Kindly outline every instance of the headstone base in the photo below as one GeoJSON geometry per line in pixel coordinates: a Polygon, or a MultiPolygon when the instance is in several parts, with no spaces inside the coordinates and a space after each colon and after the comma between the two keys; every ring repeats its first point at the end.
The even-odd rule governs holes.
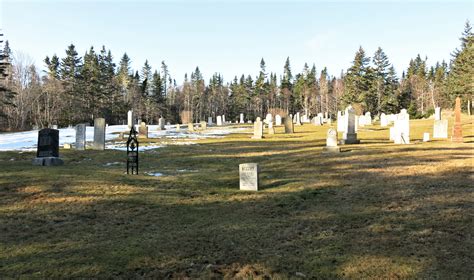
{"type": "Polygon", "coordinates": [[[361,141],[357,139],[357,133],[344,133],[343,135],[343,139],[338,143],[343,144],[359,144],[360,142],[361,141]]]}
{"type": "Polygon", "coordinates": [[[327,147],[323,147],[322,153],[340,153],[340,147],[329,147],[325,146],[327,147]]]}
{"type": "Polygon", "coordinates": [[[63,160],[57,157],[36,157],[38,158],[34,158],[32,162],[33,165],[42,166],[59,166],[64,164],[63,160]]]}

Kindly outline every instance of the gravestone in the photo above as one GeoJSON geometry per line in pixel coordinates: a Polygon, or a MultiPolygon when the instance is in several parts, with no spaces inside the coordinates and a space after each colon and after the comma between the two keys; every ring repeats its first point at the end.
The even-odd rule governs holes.
{"type": "Polygon", "coordinates": [[[158,123],[158,130],[166,130],[165,125],[165,119],[162,117],[160,117],[158,123]]]}
{"type": "Polygon", "coordinates": [[[313,125],[317,126],[321,126],[322,125],[322,121],[320,116],[318,115],[314,117],[313,117],[312,121],[311,121],[313,125]]]}
{"type": "Polygon", "coordinates": [[[410,133],[409,120],[409,116],[406,109],[402,109],[400,113],[398,114],[397,119],[394,126],[395,130],[395,135],[394,143],[397,144],[409,144],[410,142],[410,133]]]}
{"type": "Polygon", "coordinates": [[[442,120],[436,120],[434,121],[433,134],[433,139],[447,139],[448,137],[448,120],[446,119],[442,120]]]}
{"type": "Polygon", "coordinates": [[[130,130],[133,124],[133,111],[131,110],[129,110],[127,116],[127,125],[130,130]]]}
{"type": "Polygon", "coordinates": [[[268,125],[268,134],[271,134],[269,135],[275,134],[275,130],[273,126],[273,122],[270,122],[268,125]]]}
{"type": "Polygon", "coordinates": [[[263,123],[260,119],[260,117],[258,117],[254,124],[254,135],[253,133],[252,139],[262,139],[263,137],[263,123]]]}
{"type": "Polygon", "coordinates": [[[273,122],[273,118],[272,113],[271,115],[270,113],[266,115],[265,121],[267,124],[271,122],[273,122]]]}
{"type": "Polygon", "coordinates": [[[340,147],[338,147],[337,130],[330,128],[327,133],[326,145],[327,146],[323,148],[323,153],[339,153],[340,151],[340,147]]]}
{"type": "Polygon", "coordinates": [[[180,131],[181,128],[179,123],[177,124],[176,125],[176,131],[180,131]]]}
{"type": "Polygon", "coordinates": [[[298,111],[296,114],[296,119],[295,124],[297,125],[301,125],[300,114],[298,111]]]}
{"type": "Polygon", "coordinates": [[[385,113],[382,113],[380,117],[380,123],[381,127],[386,127],[388,124],[388,119],[385,113]]]}
{"type": "Polygon", "coordinates": [[[242,113],[240,113],[240,123],[243,124],[244,122],[244,114],[242,113]]]}
{"type": "Polygon", "coordinates": [[[146,138],[144,139],[148,138],[148,127],[145,122],[141,122],[140,126],[139,127],[139,138],[146,138]]]}
{"type": "Polygon", "coordinates": [[[33,165],[46,166],[52,166],[63,165],[64,161],[59,158],[59,130],[46,128],[41,130],[38,132],[37,153],[36,157],[32,163],[33,165]]]}
{"type": "Polygon", "coordinates": [[[441,109],[440,107],[436,107],[435,110],[435,115],[434,113],[435,120],[441,120],[441,109]]]}
{"type": "Polygon", "coordinates": [[[126,145],[127,143],[127,174],[129,174],[131,169],[132,174],[138,174],[139,161],[138,156],[139,143],[136,135],[137,133],[134,127],[132,126],[131,130],[130,130],[128,139],[126,145]]]}
{"type": "Polygon", "coordinates": [[[365,115],[365,125],[372,125],[372,119],[371,114],[370,112],[366,112],[365,115]]]}
{"type": "Polygon", "coordinates": [[[282,124],[282,120],[281,116],[277,114],[275,117],[275,124],[276,126],[280,126],[282,124]]]}
{"type": "Polygon", "coordinates": [[[355,121],[356,121],[354,108],[350,105],[346,108],[345,113],[347,120],[346,124],[345,122],[345,127],[343,135],[343,138],[341,142],[343,144],[359,144],[360,142],[361,141],[357,139],[357,134],[355,131],[355,121]]]}
{"type": "Polygon", "coordinates": [[[458,96],[456,99],[455,108],[455,119],[453,128],[453,132],[451,141],[454,142],[462,143],[463,141],[462,131],[461,118],[461,100],[458,96]]]}
{"type": "Polygon", "coordinates": [[[293,122],[291,116],[288,116],[284,118],[285,133],[287,134],[291,134],[294,133],[294,127],[293,122]]]}
{"type": "Polygon", "coordinates": [[[243,164],[240,164],[239,167],[240,186],[240,190],[253,191],[258,191],[259,185],[259,165],[256,163],[247,163],[243,164]]]}
{"type": "Polygon", "coordinates": [[[194,127],[193,123],[188,123],[188,131],[193,132],[194,132],[194,127]]]}
{"type": "Polygon", "coordinates": [[[427,132],[426,131],[423,135],[423,142],[429,142],[430,140],[430,134],[427,132]]]}
{"type": "Polygon", "coordinates": [[[217,126],[222,126],[222,116],[217,116],[216,120],[217,126]]]}
{"type": "Polygon", "coordinates": [[[213,118],[212,117],[208,117],[208,125],[211,126],[213,125],[213,118]]]}
{"type": "Polygon", "coordinates": [[[207,128],[207,123],[205,121],[201,121],[200,123],[201,129],[206,130],[207,128]]]}
{"type": "Polygon", "coordinates": [[[341,111],[338,111],[337,114],[337,131],[340,132],[345,132],[345,116],[343,116],[341,111]]]}
{"type": "Polygon", "coordinates": [[[105,125],[105,119],[103,118],[96,118],[94,121],[94,139],[92,147],[95,150],[104,150],[105,148],[105,134],[106,130],[105,125]]]}
{"type": "Polygon", "coordinates": [[[223,125],[227,124],[226,123],[225,115],[222,115],[222,120],[221,120],[223,125]]]}
{"type": "Polygon", "coordinates": [[[86,124],[78,124],[75,128],[76,136],[75,149],[78,150],[85,150],[86,144],[86,124]]]}
{"type": "Polygon", "coordinates": [[[57,130],[58,129],[58,125],[52,125],[51,127],[52,129],[56,129],[57,130]]]}

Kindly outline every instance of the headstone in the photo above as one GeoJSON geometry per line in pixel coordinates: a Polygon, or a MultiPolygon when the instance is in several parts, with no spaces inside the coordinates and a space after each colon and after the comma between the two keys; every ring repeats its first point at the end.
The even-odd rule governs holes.
{"type": "Polygon", "coordinates": [[[322,124],[322,120],[320,116],[318,115],[314,117],[313,116],[312,123],[313,125],[317,126],[321,126],[322,124]]]}
{"type": "Polygon", "coordinates": [[[273,122],[270,122],[268,125],[268,134],[271,134],[269,135],[275,134],[275,130],[273,126],[273,122]]]}
{"type": "Polygon", "coordinates": [[[211,126],[213,125],[213,118],[212,117],[208,117],[208,125],[211,126]]]}
{"type": "Polygon", "coordinates": [[[365,125],[372,125],[372,119],[371,114],[370,112],[366,112],[365,115],[365,125]]]}
{"type": "Polygon", "coordinates": [[[447,139],[448,137],[448,120],[446,119],[442,120],[436,120],[434,121],[433,134],[433,139],[447,139]]]}
{"type": "Polygon", "coordinates": [[[106,133],[105,124],[105,119],[103,118],[96,118],[94,121],[94,139],[92,147],[95,150],[104,150],[105,148],[105,131],[106,133]]]}
{"type": "Polygon", "coordinates": [[[69,143],[65,143],[63,146],[64,149],[71,149],[71,144],[69,143]]]}
{"type": "Polygon", "coordinates": [[[301,125],[300,113],[298,111],[296,114],[296,119],[295,124],[297,125],[301,125]]]}
{"type": "Polygon", "coordinates": [[[194,132],[194,124],[192,123],[188,123],[188,131],[193,132],[194,132]]]}
{"type": "Polygon", "coordinates": [[[285,132],[286,134],[290,134],[294,133],[294,127],[293,122],[291,116],[288,116],[284,118],[285,132]]]}
{"type": "Polygon", "coordinates": [[[181,128],[179,123],[177,124],[176,125],[176,131],[180,131],[181,128]]]}
{"type": "Polygon", "coordinates": [[[270,114],[267,114],[265,120],[267,124],[271,122],[273,122],[273,118],[272,114],[268,113],[270,114]]]}
{"type": "Polygon", "coordinates": [[[340,151],[340,147],[338,147],[337,130],[330,128],[327,133],[326,145],[327,146],[323,148],[323,153],[339,153],[340,151]]]}
{"type": "Polygon", "coordinates": [[[345,122],[344,124],[345,117],[343,116],[341,111],[338,111],[337,114],[337,131],[340,132],[344,132],[345,126],[345,122]]]}
{"type": "Polygon", "coordinates": [[[462,131],[461,116],[461,101],[460,97],[456,97],[455,110],[455,119],[453,128],[453,132],[451,141],[453,142],[457,142],[462,143],[463,141],[462,131]]]}
{"type": "Polygon", "coordinates": [[[382,113],[380,116],[380,123],[381,127],[386,127],[388,124],[388,119],[385,113],[382,113]]]}
{"type": "Polygon", "coordinates": [[[240,190],[253,191],[258,191],[259,185],[259,165],[256,163],[247,163],[243,164],[240,164],[239,167],[240,187],[240,190]]]}
{"type": "Polygon", "coordinates": [[[207,128],[207,123],[205,121],[201,121],[200,123],[201,129],[206,130],[207,128]]]}
{"type": "Polygon", "coordinates": [[[33,160],[32,164],[42,166],[53,166],[62,165],[63,161],[59,157],[59,130],[46,128],[41,130],[38,132],[37,155],[33,160]]]}
{"type": "Polygon", "coordinates": [[[317,116],[318,118],[319,116],[321,125],[325,124],[324,123],[324,117],[323,113],[318,113],[317,116]]]}
{"type": "Polygon", "coordinates": [[[58,129],[58,125],[52,125],[52,129],[56,129],[57,130],[58,129]]]}
{"type": "Polygon", "coordinates": [[[426,131],[423,135],[423,142],[429,142],[430,140],[430,134],[427,132],[426,131]]]}
{"type": "Polygon", "coordinates": [[[252,124],[253,122],[250,120],[247,121],[248,124],[252,124]]]}
{"type": "Polygon", "coordinates": [[[78,150],[85,150],[86,144],[86,124],[78,124],[75,129],[76,135],[75,149],[78,150]]]}
{"type": "Polygon", "coordinates": [[[159,118],[158,126],[158,130],[166,130],[165,125],[165,119],[162,117],[159,118]]]}
{"type": "Polygon", "coordinates": [[[252,139],[262,139],[263,137],[263,123],[258,117],[254,124],[254,133],[252,137],[252,139]]]}
{"type": "Polygon", "coordinates": [[[276,126],[280,126],[282,124],[282,120],[281,116],[277,114],[275,117],[275,124],[276,126]]]}
{"type": "Polygon", "coordinates": [[[144,139],[148,138],[148,127],[145,122],[141,122],[140,126],[139,127],[139,138],[146,138],[144,139]]]}
{"type": "Polygon", "coordinates": [[[435,120],[441,120],[441,109],[440,107],[436,107],[435,110],[435,116],[434,114],[435,120]]]}
{"type": "Polygon", "coordinates": [[[397,144],[409,144],[410,142],[410,133],[409,120],[409,116],[406,109],[402,109],[400,113],[398,114],[397,119],[394,126],[395,128],[395,135],[394,143],[397,144]]]}
{"type": "Polygon", "coordinates": [[[131,110],[129,110],[127,116],[127,125],[130,130],[133,124],[133,111],[131,110]]]}
{"type": "Polygon", "coordinates": [[[222,124],[225,125],[226,123],[225,115],[222,115],[222,124]]]}
{"type": "Polygon", "coordinates": [[[222,116],[217,116],[216,120],[217,126],[222,126],[222,116]]]}
{"type": "Polygon", "coordinates": [[[240,113],[240,122],[241,124],[244,123],[244,114],[242,113],[240,113]]]}
{"type": "Polygon", "coordinates": [[[357,139],[357,134],[355,131],[355,120],[356,122],[355,116],[355,112],[354,108],[350,105],[345,109],[345,114],[347,118],[347,123],[345,123],[346,127],[345,126],[345,131],[343,134],[343,139],[340,143],[347,144],[359,144],[360,142],[361,141],[357,139]]]}

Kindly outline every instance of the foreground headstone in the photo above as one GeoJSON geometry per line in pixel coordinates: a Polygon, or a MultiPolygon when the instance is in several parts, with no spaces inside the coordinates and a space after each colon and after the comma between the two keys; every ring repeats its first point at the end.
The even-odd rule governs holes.
{"type": "Polygon", "coordinates": [[[340,151],[340,147],[338,147],[337,130],[330,128],[327,133],[326,145],[327,146],[323,148],[323,153],[339,153],[340,151]]]}
{"type": "Polygon", "coordinates": [[[133,111],[131,110],[129,110],[127,116],[127,125],[130,130],[133,124],[133,111]]]}
{"type": "Polygon", "coordinates": [[[140,126],[139,127],[139,138],[146,138],[144,139],[148,138],[148,127],[145,122],[141,122],[140,126]]]}
{"type": "Polygon", "coordinates": [[[254,124],[254,133],[252,137],[252,139],[262,139],[263,137],[263,123],[260,119],[259,117],[258,117],[254,124]]]}
{"type": "Polygon", "coordinates": [[[96,118],[94,121],[94,139],[92,147],[95,150],[104,150],[105,148],[105,119],[103,118],[96,118]]]}
{"type": "Polygon", "coordinates": [[[259,185],[259,165],[256,163],[247,163],[243,164],[240,164],[239,167],[240,187],[240,190],[253,191],[258,191],[259,185]]]}
{"type": "Polygon", "coordinates": [[[458,96],[456,99],[455,108],[455,119],[453,128],[453,132],[451,141],[454,142],[462,143],[463,141],[462,131],[461,118],[461,100],[458,96]]]}
{"type": "Polygon", "coordinates": [[[217,126],[222,126],[222,116],[217,116],[216,120],[217,126]]]}
{"type": "Polygon", "coordinates": [[[86,124],[78,124],[75,129],[76,135],[75,149],[78,150],[85,150],[86,144],[86,124]]]}
{"type": "Polygon", "coordinates": [[[285,132],[286,134],[290,134],[294,133],[294,127],[293,122],[291,116],[288,116],[284,118],[285,132]]]}
{"type": "Polygon", "coordinates": [[[409,120],[409,116],[406,109],[402,109],[400,113],[397,115],[397,119],[394,126],[395,130],[395,136],[394,143],[397,144],[409,144],[410,142],[410,133],[409,120]]]}
{"type": "Polygon", "coordinates": [[[63,160],[59,158],[59,130],[52,129],[46,128],[48,129],[43,129],[38,132],[37,157],[33,160],[32,164],[42,166],[52,166],[63,165],[63,160]]]}
{"type": "Polygon", "coordinates": [[[448,120],[446,119],[442,120],[436,120],[434,121],[433,132],[433,139],[447,139],[448,137],[448,120]]]}
{"type": "Polygon", "coordinates": [[[343,134],[343,138],[341,142],[343,144],[359,144],[360,142],[361,141],[357,139],[357,134],[355,131],[355,112],[354,108],[350,105],[346,108],[345,113],[345,115],[347,119],[345,130],[343,134]]]}
{"type": "Polygon", "coordinates": [[[275,124],[276,126],[280,126],[282,123],[282,119],[280,115],[276,115],[275,118],[275,124]]]}

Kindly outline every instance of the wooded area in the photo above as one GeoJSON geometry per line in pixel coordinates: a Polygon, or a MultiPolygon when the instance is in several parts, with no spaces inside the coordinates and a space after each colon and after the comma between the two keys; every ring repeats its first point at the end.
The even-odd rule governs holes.
{"type": "Polygon", "coordinates": [[[188,112],[194,121],[198,121],[224,114],[234,122],[242,112],[250,121],[269,112],[279,111],[286,113],[307,112],[313,115],[319,112],[327,112],[333,117],[348,104],[358,104],[362,111],[369,111],[374,115],[382,113],[395,113],[406,107],[413,118],[427,117],[432,114],[435,107],[451,108],[456,96],[461,96],[464,101],[464,109],[470,111],[474,87],[474,34],[470,25],[466,22],[459,48],[453,51],[451,62],[440,61],[431,66],[427,66],[427,59],[419,55],[410,60],[408,68],[399,77],[382,48],[378,48],[371,59],[361,47],[357,50],[352,65],[338,76],[330,75],[325,67],[319,72],[315,65],[305,64],[301,72],[293,75],[289,57],[285,62],[282,75],[267,72],[264,59],[260,60],[260,71],[257,77],[243,74],[227,83],[218,72],[206,83],[198,66],[180,85],[169,73],[168,67],[163,60],[158,70],[154,70],[147,60],[140,71],[131,69],[131,59],[125,52],[117,65],[110,50],[103,47],[98,51],[92,47],[81,57],[73,44],[67,47],[65,56],[61,58],[55,54],[44,59],[47,70],[43,74],[27,57],[13,52],[7,40],[3,45],[3,50],[0,55],[0,130],[22,130],[34,127],[47,127],[54,124],[65,126],[84,122],[91,123],[95,117],[104,117],[109,124],[121,124],[126,122],[127,111],[133,109],[137,117],[148,123],[156,123],[160,115],[173,123],[182,122],[183,112],[188,112]]]}

